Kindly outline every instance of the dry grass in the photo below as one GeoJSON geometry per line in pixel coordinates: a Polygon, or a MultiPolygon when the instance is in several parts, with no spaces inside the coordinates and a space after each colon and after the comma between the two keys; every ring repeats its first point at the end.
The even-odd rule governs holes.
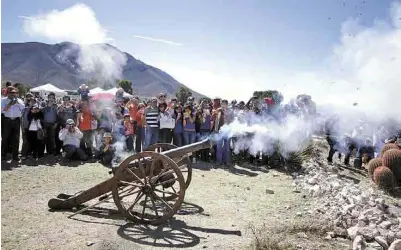
{"type": "Polygon", "coordinates": [[[261,229],[256,229],[252,226],[249,227],[254,236],[254,241],[250,247],[251,249],[258,250],[288,250],[299,249],[299,247],[302,243],[310,245],[317,242],[313,242],[313,239],[322,239],[327,233],[333,229],[333,225],[329,223],[318,220],[313,220],[309,221],[305,220],[306,221],[298,221],[288,224],[284,224],[282,223],[278,225],[273,227],[264,225],[261,229]],[[304,233],[309,237],[305,238],[300,238],[296,235],[299,233],[304,233]]]}

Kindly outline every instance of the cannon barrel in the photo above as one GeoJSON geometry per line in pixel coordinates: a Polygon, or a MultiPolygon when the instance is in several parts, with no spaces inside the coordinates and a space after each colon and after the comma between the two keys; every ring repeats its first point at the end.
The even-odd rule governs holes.
{"type": "MultiPolygon", "coordinates": [[[[95,186],[76,195],[70,197],[64,198],[54,198],[48,201],[48,206],[53,209],[70,209],[93,199],[101,196],[111,191],[112,189],[114,178],[111,178],[95,186]]],[[[205,139],[205,140],[195,143],[181,147],[162,152],[160,153],[165,155],[172,159],[180,158],[190,153],[195,152],[199,150],[210,148],[214,145],[213,144],[210,139],[205,139]]],[[[137,174],[140,175],[140,173],[137,174]]]]}
{"type": "Polygon", "coordinates": [[[177,148],[162,152],[161,154],[168,156],[168,157],[173,159],[181,157],[190,153],[198,151],[204,149],[211,148],[213,145],[212,141],[210,139],[207,139],[188,145],[177,148]]]}

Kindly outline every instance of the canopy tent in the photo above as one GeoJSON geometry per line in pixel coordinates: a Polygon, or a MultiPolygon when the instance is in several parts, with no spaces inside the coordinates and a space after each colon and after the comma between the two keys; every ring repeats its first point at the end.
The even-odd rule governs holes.
{"type": "Polygon", "coordinates": [[[89,96],[95,95],[100,93],[104,93],[105,91],[104,89],[97,87],[92,89],[91,89],[89,93],[89,96]]]}
{"type": "Polygon", "coordinates": [[[60,89],[49,83],[47,83],[47,84],[30,89],[30,92],[32,92],[38,93],[42,96],[46,96],[50,93],[52,92],[53,93],[57,96],[66,96],[67,94],[67,92],[61,89],[60,89]]]}
{"type": "MultiPolygon", "coordinates": [[[[104,92],[115,94],[113,95],[115,95],[118,90],[119,89],[115,87],[115,88],[110,89],[104,92]]],[[[133,96],[125,92],[123,93],[123,97],[127,97],[129,98],[133,97],[133,96]]]]}

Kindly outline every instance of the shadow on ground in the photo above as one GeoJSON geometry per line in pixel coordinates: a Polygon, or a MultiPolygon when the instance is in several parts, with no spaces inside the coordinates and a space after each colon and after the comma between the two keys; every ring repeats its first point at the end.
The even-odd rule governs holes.
{"type": "Polygon", "coordinates": [[[158,247],[179,248],[183,248],[194,247],[200,243],[201,237],[197,236],[194,232],[200,232],[214,234],[233,235],[242,236],[241,231],[237,230],[230,230],[211,228],[198,227],[187,225],[184,221],[173,219],[168,222],[168,224],[155,226],[149,225],[141,225],[129,223],[120,227],[117,232],[120,237],[138,244],[158,247]]]}
{"type": "MultiPolygon", "coordinates": [[[[235,235],[240,236],[243,234],[238,230],[229,230],[214,228],[207,228],[187,225],[184,221],[173,218],[161,225],[152,225],[138,224],[130,222],[126,223],[126,219],[117,209],[113,209],[100,207],[94,207],[82,213],[70,218],[74,220],[86,223],[92,223],[118,226],[117,234],[124,239],[138,244],[158,247],[181,248],[186,248],[196,246],[203,238],[196,235],[196,232],[200,232],[208,234],[212,234],[235,235]],[[112,220],[115,222],[100,221],[92,220],[96,218],[112,220]],[[82,219],[86,216],[92,217],[89,219],[82,219]]],[[[209,216],[201,206],[184,201],[180,209],[176,214],[179,215],[191,215],[198,214],[204,216],[209,216]]],[[[49,209],[50,212],[60,211],[65,212],[69,210],[57,210],[49,209]]],[[[86,207],[84,205],[78,208],[81,209],[86,207]]]]}

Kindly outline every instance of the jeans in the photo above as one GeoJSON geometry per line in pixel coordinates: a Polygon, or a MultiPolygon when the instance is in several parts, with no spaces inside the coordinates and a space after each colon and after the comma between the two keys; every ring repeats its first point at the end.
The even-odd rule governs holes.
{"type": "Polygon", "coordinates": [[[86,131],[82,131],[83,135],[83,137],[81,141],[81,145],[83,149],[84,148],[87,155],[91,157],[92,157],[92,155],[93,149],[92,151],[93,145],[93,131],[91,130],[84,130],[86,131]]]}
{"type": "Polygon", "coordinates": [[[80,148],[78,146],[78,148],[73,145],[65,145],[64,148],[65,154],[66,152],[65,157],[67,159],[71,159],[69,160],[76,159],[83,160],[83,161],[87,160],[87,156],[84,151],[80,148]]]}
{"type": "Polygon", "coordinates": [[[46,153],[49,154],[54,154],[55,150],[55,143],[56,137],[54,123],[44,123],[44,125],[43,130],[45,131],[45,135],[46,135],[44,142],[45,140],[46,153]]]}
{"type": "Polygon", "coordinates": [[[196,139],[196,132],[194,131],[184,131],[183,133],[184,145],[188,145],[194,143],[195,143],[196,139]]]}
{"type": "Polygon", "coordinates": [[[164,128],[159,130],[159,143],[168,143],[170,144],[172,140],[171,136],[172,130],[167,128],[164,128]]]}
{"type": "Polygon", "coordinates": [[[38,158],[42,158],[44,155],[44,141],[37,138],[37,131],[27,131],[27,135],[28,145],[27,155],[31,154],[32,153],[34,159],[38,158]]]}
{"type": "Polygon", "coordinates": [[[216,150],[216,160],[217,164],[222,164],[223,162],[228,165],[229,164],[231,163],[230,154],[230,139],[228,138],[221,138],[217,141],[216,150]]]}
{"type": "Polygon", "coordinates": [[[145,149],[154,144],[158,142],[159,130],[159,128],[157,127],[146,127],[145,132],[145,144],[144,149],[145,149]]]}
{"type": "Polygon", "coordinates": [[[175,146],[179,147],[183,146],[183,133],[174,133],[174,145],[177,145],[175,146]]]}
{"type": "Polygon", "coordinates": [[[134,140],[133,135],[127,135],[125,140],[126,144],[126,148],[128,152],[129,152],[133,151],[134,147],[133,146],[134,140]]]}
{"type": "Polygon", "coordinates": [[[142,151],[142,147],[144,142],[144,137],[145,129],[141,126],[137,126],[135,130],[135,150],[137,153],[142,151]]]}
{"type": "Polygon", "coordinates": [[[4,119],[1,125],[3,129],[2,145],[1,150],[2,160],[6,158],[7,152],[9,148],[9,145],[11,145],[12,156],[14,160],[18,159],[19,149],[20,138],[21,120],[20,118],[12,119],[4,117],[4,119]]]}
{"type": "Polygon", "coordinates": [[[28,129],[23,129],[22,132],[22,137],[23,141],[22,145],[21,154],[22,157],[26,157],[28,156],[29,146],[28,136],[27,132],[28,134],[28,129]]]}

